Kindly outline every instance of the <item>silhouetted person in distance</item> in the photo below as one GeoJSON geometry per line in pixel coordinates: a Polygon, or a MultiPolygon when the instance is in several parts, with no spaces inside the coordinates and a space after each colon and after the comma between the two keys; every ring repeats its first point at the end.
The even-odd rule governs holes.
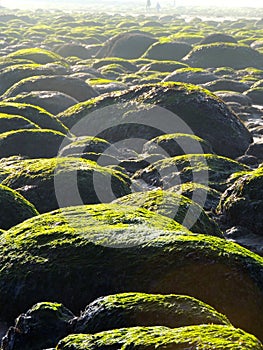
{"type": "Polygon", "coordinates": [[[158,1],[156,6],[157,12],[160,12],[161,7],[159,2],[158,1]]]}
{"type": "Polygon", "coordinates": [[[151,0],[147,0],[146,7],[146,9],[150,9],[151,7],[151,0]]]}

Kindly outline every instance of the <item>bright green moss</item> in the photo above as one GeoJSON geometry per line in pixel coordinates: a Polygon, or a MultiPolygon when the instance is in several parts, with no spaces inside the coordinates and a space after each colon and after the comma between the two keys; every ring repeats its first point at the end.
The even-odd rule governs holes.
{"type": "Polygon", "coordinates": [[[15,59],[26,59],[31,60],[36,63],[43,64],[59,61],[63,61],[63,58],[57,54],[54,53],[50,51],[40,48],[30,48],[28,49],[22,49],[12,53],[7,56],[8,57],[15,59]]]}
{"type": "Polygon", "coordinates": [[[143,327],[125,328],[89,335],[82,334],[76,335],[71,335],[59,342],[56,350],[78,350],[91,349],[98,350],[107,347],[129,349],[153,350],[154,349],[171,349],[186,350],[190,348],[204,350],[259,350],[263,349],[262,344],[252,335],[248,334],[241,330],[230,326],[212,325],[201,325],[199,326],[193,326],[171,329],[163,327],[143,327]]]}

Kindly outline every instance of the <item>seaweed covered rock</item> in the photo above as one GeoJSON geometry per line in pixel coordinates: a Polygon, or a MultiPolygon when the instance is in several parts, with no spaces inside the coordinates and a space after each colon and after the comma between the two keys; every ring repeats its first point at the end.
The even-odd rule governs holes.
{"type": "Polygon", "coordinates": [[[218,77],[214,74],[201,68],[191,68],[186,67],[188,68],[181,68],[177,69],[162,80],[165,82],[173,81],[176,82],[181,82],[195,84],[202,84],[213,81],[218,79],[218,77]]]}
{"type": "Polygon", "coordinates": [[[203,85],[203,87],[209,90],[214,92],[219,90],[241,92],[241,93],[249,89],[249,85],[243,82],[231,79],[219,79],[211,82],[207,82],[207,83],[203,85]]]}
{"type": "Polygon", "coordinates": [[[9,66],[1,71],[0,76],[1,83],[0,90],[0,94],[2,94],[13,85],[23,79],[34,76],[45,75],[67,74],[67,70],[63,65],[49,64],[44,65],[38,64],[26,64],[20,65],[18,64],[13,66],[9,66]]]}
{"type": "Polygon", "coordinates": [[[160,160],[150,165],[146,168],[138,171],[134,176],[135,179],[142,179],[149,185],[166,189],[187,182],[196,182],[205,185],[210,186],[214,189],[222,191],[227,187],[226,181],[229,176],[239,171],[244,171],[249,169],[248,167],[242,164],[228,158],[211,154],[188,154],[190,155],[185,155],[168,158],[160,160]]]}
{"type": "Polygon", "coordinates": [[[42,48],[25,48],[27,49],[22,49],[9,54],[7,57],[14,59],[19,59],[30,60],[38,64],[44,64],[62,61],[63,59],[62,57],[55,53],[44,49],[42,48]]]}
{"type": "Polygon", "coordinates": [[[128,90],[107,94],[74,106],[58,115],[58,119],[70,128],[78,122],[85,123],[81,129],[77,131],[80,135],[87,135],[87,131],[94,129],[105,130],[99,136],[110,142],[117,141],[134,137],[149,140],[162,134],[173,133],[189,133],[189,127],[191,132],[209,142],[215,153],[229,157],[235,158],[244,153],[252,141],[250,133],[236,115],[218,98],[208,91],[194,85],[170,82],[151,84],[139,86],[135,86],[128,90]],[[149,127],[154,123],[154,127],[149,127]]]}
{"type": "Polygon", "coordinates": [[[107,347],[114,348],[128,348],[132,350],[138,349],[143,350],[153,350],[157,348],[161,350],[167,349],[172,349],[185,350],[198,348],[205,350],[224,350],[228,349],[251,350],[263,350],[263,345],[256,337],[241,330],[230,326],[216,325],[200,325],[198,326],[191,326],[172,329],[164,327],[136,327],[117,329],[98,333],[94,335],[82,334],[77,335],[75,334],[70,335],[59,342],[56,349],[59,350],[83,350],[91,348],[95,350],[102,350],[107,347]]]}
{"type": "Polygon", "coordinates": [[[212,306],[227,317],[233,325],[252,333],[262,339],[263,319],[263,287],[262,283],[263,259],[257,255],[236,244],[223,239],[206,235],[192,234],[175,221],[144,209],[137,209],[133,207],[110,204],[99,204],[66,208],[30,219],[12,228],[1,235],[0,250],[1,265],[0,276],[0,315],[2,320],[10,320],[37,302],[45,300],[54,300],[65,305],[75,313],[84,308],[86,304],[103,295],[137,291],[156,294],[179,294],[190,295],[212,306]]]}
{"type": "Polygon", "coordinates": [[[5,113],[0,113],[0,133],[4,133],[9,131],[21,129],[40,129],[39,126],[32,122],[30,120],[18,115],[7,114],[5,113]]]}
{"type": "Polygon", "coordinates": [[[61,144],[67,137],[63,134],[57,131],[45,129],[20,129],[18,130],[10,131],[0,134],[0,158],[19,155],[31,158],[49,158],[54,157],[57,155],[59,148],[61,144]]]}
{"type": "Polygon", "coordinates": [[[49,129],[58,131],[63,133],[67,133],[68,129],[57,119],[51,114],[46,111],[42,108],[24,103],[4,102],[0,102],[0,113],[3,113],[13,115],[18,115],[23,117],[29,120],[33,123],[44,129],[49,129]]]}
{"type": "Polygon", "coordinates": [[[5,102],[23,103],[37,106],[44,109],[53,115],[55,115],[62,112],[68,108],[78,103],[78,100],[72,97],[61,92],[53,91],[31,91],[33,92],[23,93],[12,98],[6,99],[5,98],[5,102]]]}
{"type": "Polygon", "coordinates": [[[144,208],[175,220],[183,225],[193,232],[194,232],[217,236],[223,238],[222,234],[215,222],[208,217],[200,206],[191,200],[179,194],[160,190],[152,190],[154,191],[140,192],[133,193],[115,200],[114,203],[134,206],[138,208],[144,208]]]}
{"type": "Polygon", "coordinates": [[[97,58],[110,57],[117,57],[131,59],[135,59],[140,57],[153,43],[157,41],[154,37],[149,34],[143,33],[135,33],[125,32],[127,33],[122,33],[115,36],[106,41],[103,46],[99,51],[96,56],[97,58]]]}
{"type": "Polygon", "coordinates": [[[40,213],[47,212],[61,207],[82,204],[88,204],[99,203],[103,201],[109,202],[116,198],[130,193],[130,182],[129,178],[119,171],[97,165],[95,162],[80,158],[44,158],[42,159],[27,159],[20,162],[18,169],[5,178],[3,184],[17,190],[27,199],[34,204],[40,213]]]}
{"type": "MultiPolygon", "coordinates": [[[[105,152],[107,148],[112,147],[110,143],[103,139],[96,137],[88,136],[80,137],[76,139],[73,139],[71,143],[64,147],[60,150],[59,155],[60,157],[77,154],[81,155],[81,154],[85,153],[90,152],[98,154],[105,152]]],[[[116,151],[117,153],[117,148],[116,151]]]]}
{"type": "Polygon", "coordinates": [[[263,208],[263,168],[262,166],[255,170],[241,175],[222,195],[218,210],[224,215],[227,223],[232,226],[237,225],[242,226],[259,235],[262,235],[263,231],[263,220],[262,216],[263,208]]]}
{"type": "Polygon", "coordinates": [[[9,89],[5,92],[4,97],[5,98],[13,97],[17,95],[25,92],[38,91],[52,91],[61,92],[72,97],[79,101],[84,101],[89,99],[98,95],[98,93],[88,84],[82,80],[77,78],[67,76],[57,75],[55,76],[36,76],[23,79],[19,82],[15,84],[9,89]]]}
{"type": "Polygon", "coordinates": [[[52,302],[42,302],[36,304],[25,313],[20,315],[16,320],[14,327],[10,327],[7,333],[2,340],[2,350],[14,350],[25,349],[30,350],[41,349],[57,345],[59,340],[68,335],[70,330],[69,321],[74,318],[73,313],[61,304],[52,302]]]}
{"type": "Polygon", "coordinates": [[[166,190],[173,192],[178,193],[188,198],[193,200],[198,204],[202,206],[205,211],[215,211],[220,201],[221,193],[218,191],[207,186],[197,183],[191,182],[187,182],[179,185],[176,185],[166,190]]]}
{"type": "Polygon", "coordinates": [[[39,214],[35,207],[29,202],[21,195],[17,192],[5,186],[0,185],[0,228],[6,230],[19,223],[23,222],[23,221],[39,214]]]}
{"type": "Polygon", "coordinates": [[[113,329],[138,326],[156,326],[160,325],[173,328],[178,327],[201,324],[220,324],[231,325],[225,316],[219,313],[213,308],[206,304],[192,297],[179,295],[168,295],[137,293],[122,293],[98,298],[87,306],[81,316],[71,321],[74,326],[72,333],[96,333],[113,329]]]}
{"type": "Polygon", "coordinates": [[[171,157],[179,155],[199,153],[202,149],[204,153],[213,153],[211,147],[208,142],[205,141],[199,137],[189,134],[184,134],[176,133],[174,134],[167,134],[159,136],[147,142],[143,147],[143,152],[150,154],[156,154],[160,153],[171,157]]]}
{"type": "Polygon", "coordinates": [[[235,69],[239,69],[249,67],[252,65],[255,68],[263,69],[263,54],[247,46],[238,44],[230,43],[213,43],[211,44],[199,45],[193,48],[188,55],[183,58],[183,62],[185,62],[193,67],[200,67],[205,68],[214,67],[231,67],[235,69]]]}
{"type": "Polygon", "coordinates": [[[143,56],[143,57],[155,60],[169,60],[174,61],[179,60],[181,59],[191,51],[192,47],[190,44],[185,43],[175,42],[161,43],[157,42],[150,46],[143,56]]]}
{"type": "Polygon", "coordinates": [[[220,42],[227,43],[225,42],[233,43],[237,43],[237,40],[232,36],[226,34],[220,33],[214,33],[207,35],[205,38],[200,41],[200,43],[201,45],[206,44],[208,44],[220,42]]]}

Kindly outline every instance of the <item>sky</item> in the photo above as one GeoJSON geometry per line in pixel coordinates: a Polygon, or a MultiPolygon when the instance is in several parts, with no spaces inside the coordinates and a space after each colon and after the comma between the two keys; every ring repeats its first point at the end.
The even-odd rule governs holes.
{"type": "MultiPolygon", "coordinates": [[[[95,2],[98,4],[116,4],[118,3],[124,5],[125,3],[129,4],[134,3],[140,4],[144,6],[147,0],[100,0],[102,1],[96,0],[41,0],[37,1],[29,0],[0,0],[0,5],[7,7],[27,8],[44,7],[49,7],[50,5],[54,7],[65,6],[73,7],[74,3],[80,3],[86,6],[95,2]]],[[[238,7],[259,7],[263,8],[263,0],[205,0],[175,0],[176,5],[181,6],[187,5],[192,6],[211,6],[238,7]]],[[[160,4],[164,7],[168,6],[173,4],[173,0],[159,0],[160,4]]],[[[152,0],[152,4],[156,3],[156,0],[152,0]]]]}

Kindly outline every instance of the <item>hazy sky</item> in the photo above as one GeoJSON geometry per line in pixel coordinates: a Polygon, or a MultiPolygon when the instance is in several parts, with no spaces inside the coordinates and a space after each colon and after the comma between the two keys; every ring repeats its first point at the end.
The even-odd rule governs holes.
{"type": "MultiPolygon", "coordinates": [[[[143,7],[147,0],[95,0],[41,0],[37,1],[29,0],[0,0],[0,4],[3,6],[10,7],[25,8],[55,6],[67,6],[74,7],[74,4],[79,3],[83,4],[85,6],[96,3],[103,5],[103,3],[108,4],[115,4],[119,3],[124,5],[125,3],[129,4],[134,3],[141,4],[143,7]]],[[[263,0],[205,0],[175,0],[176,4],[180,6],[186,5],[205,6],[224,6],[235,7],[259,7],[263,8],[263,0]]],[[[159,0],[160,4],[164,7],[170,6],[173,4],[173,0],[159,0]]],[[[158,0],[152,0],[153,6],[158,0]]]]}

